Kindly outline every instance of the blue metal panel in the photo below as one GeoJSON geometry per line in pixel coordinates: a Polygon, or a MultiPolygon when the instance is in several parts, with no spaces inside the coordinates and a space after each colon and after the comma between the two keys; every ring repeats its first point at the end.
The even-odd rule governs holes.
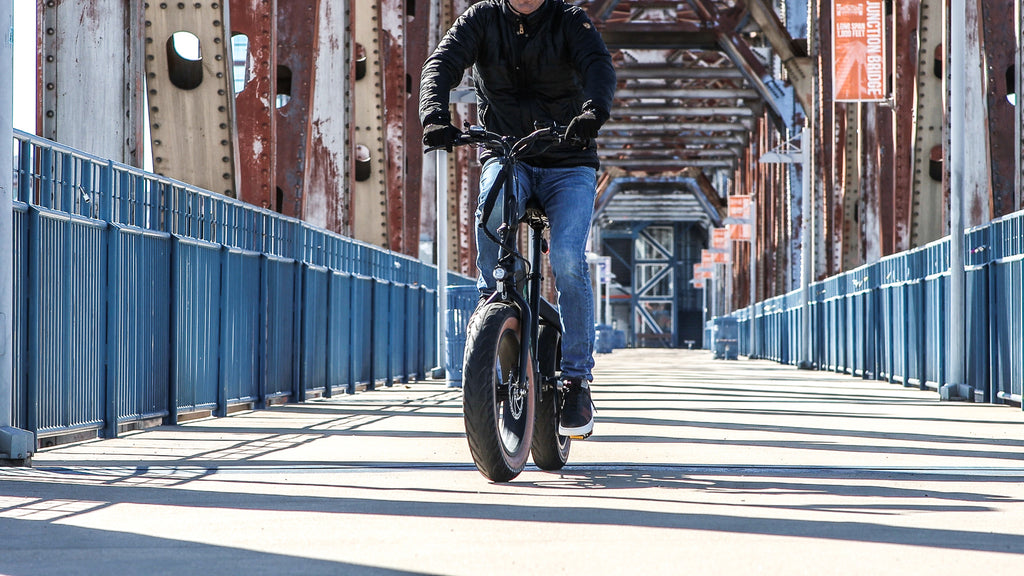
{"type": "Polygon", "coordinates": [[[224,413],[230,404],[259,401],[261,325],[261,253],[238,249],[226,249],[223,253],[222,277],[221,354],[220,394],[218,400],[218,414],[224,413]]]}
{"type": "Polygon", "coordinates": [[[423,327],[426,320],[422,307],[422,300],[420,286],[412,285],[406,288],[406,322],[407,326],[405,336],[405,364],[407,372],[410,378],[420,380],[425,377],[425,371],[422,359],[423,337],[423,327]]]}
{"type": "Polygon", "coordinates": [[[300,345],[301,355],[299,395],[298,401],[304,401],[306,392],[326,390],[327,384],[328,302],[329,269],[308,264],[303,266],[302,274],[303,286],[301,305],[302,323],[301,341],[300,345]]]}
{"type": "Polygon", "coordinates": [[[262,400],[293,394],[296,378],[296,333],[295,323],[298,312],[295,305],[297,293],[296,288],[297,264],[293,259],[264,255],[261,276],[262,338],[261,364],[263,368],[261,376],[262,400]]]}
{"type": "Polygon", "coordinates": [[[926,278],[924,284],[924,303],[923,307],[925,312],[924,335],[924,377],[923,386],[931,388],[939,388],[944,382],[945,360],[945,349],[946,297],[949,274],[935,274],[926,278]]]}
{"type": "Polygon", "coordinates": [[[329,393],[338,388],[344,389],[350,394],[356,393],[352,371],[352,341],[352,312],[354,307],[352,297],[352,276],[341,272],[331,272],[329,285],[328,326],[327,377],[329,393]]]}
{"type": "Polygon", "coordinates": [[[26,397],[28,403],[27,428],[41,434],[62,432],[77,428],[101,426],[104,418],[104,360],[106,304],[105,291],[105,223],[67,215],[42,208],[32,208],[31,213],[31,238],[29,271],[31,291],[29,329],[29,375],[26,397]]]}
{"type": "Polygon", "coordinates": [[[14,427],[27,429],[27,405],[26,392],[29,357],[28,353],[29,281],[29,210],[27,205],[15,200],[13,207],[13,359],[13,381],[12,422],[14,427]]]}
{"type": "Polygon", "coordinates": [[[352,323],[351,340],[353,385],[359,384],[372,387],[374,383],[373,376],[373,319],[374,315],[373,304],[373,287],[375,283],[371,277],[355,275],[352,278],[352,290],[351,307],[352,323]]]}
{"type": "Polygon", "coordinates": [[[388,341],[390,337],[389,324],[391,282],[375,278],[372,291],[372,315],[371,319],[372,329],[372,382],[383,382],[390,385],[392,378],[389,372],[390,348],[388,341]]]}
{"type": "Polygon", "coordinates": [[[408,382],[409,370],[406,365],[406,334],[412,331],[413,324],[406,309],[408,285],[395,282],[390,285],[389,318],[389,375],[391,380],[395,382],[408,382]]]}
{"type": "Polygon", "coordinates": [[[436,290],[429,288],[421,287],[421,298],[423,314],[424,318],[422,356],[421,361],[425,374],[437,365],[437,332],[438,328],[437,323],[437,294],[436,290]]]}
{"type": "Polygon", "coordinates": [[[167,415],[170,367],[171,321],[171,238],[169,234],[112,224],[110,228],[108,290],[108,352],[106,433],[109,438],[117,435],[117,423],[167,415]]]}
{"type": "Polygon", "coordinates": [[[172,262],[172,358],[171,405],[172,417],[176,417],[177,412],[217,408],[219,390],[219,377],[221,281],[222,277],[221,264],[222,246],[215,243],[174,236],[172,262]]]}

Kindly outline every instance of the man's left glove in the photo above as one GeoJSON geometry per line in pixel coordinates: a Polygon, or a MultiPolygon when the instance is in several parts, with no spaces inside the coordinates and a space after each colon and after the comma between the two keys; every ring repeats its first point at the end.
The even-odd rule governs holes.
{"type": "Polygon", "coordinates": [[[428,147],[443,147],[449,151],[452,151],[454,143],[461,132],[453,125],[449,123],[447,124],[430,124],[424,127],[422,143],[428,147]]]}
{"type": "Polygon", "coordinates": [[[573,119],[568,126],[566,130],[566,140],[590,140],[596,138],[599,130],[604,122],[592,108],[584,111],[573,119]]]}

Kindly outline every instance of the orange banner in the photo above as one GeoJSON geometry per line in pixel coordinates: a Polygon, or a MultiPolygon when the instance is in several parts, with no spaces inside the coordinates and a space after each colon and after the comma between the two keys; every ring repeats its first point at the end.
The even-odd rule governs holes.
{"type": "Polygon", "coordinates": [[[712,231],[712,248],[717,249],[727,249],[728,245],[728,241],[727,230],[724,228],[714,228],[712,231]]]}
{"type": "Polygon", "coordinates": [[[883,0],[835,0],[833,4],[833,53],[832,62],[834,101],[884,101],[886,97],[887,60],[885,56],[886,51],[885,14],[883,0]]]}
{"type": "Polygon", "coordinates": [[[729,239],[735,241],[750,241],[752,236],[752,226],[749,224],[729,224],[727,227],[729,239]]]}
{"type": "Polygon", "coordinates": [[[728,197],[728,218],[737,219],[742,219],[746,220],[751,218],[751,196],[747,195],[736,195],[728,197]]]}

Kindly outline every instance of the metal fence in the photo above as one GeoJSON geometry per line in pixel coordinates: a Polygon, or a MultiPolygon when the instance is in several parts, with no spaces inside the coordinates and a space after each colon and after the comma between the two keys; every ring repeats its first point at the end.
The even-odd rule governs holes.
{"type": "MultiPolygon", "coordinates": [[[[112,438],[122,425],[156,418],[175,423],[179,414],[205,410],[221,416],[240,403],[260,408],[280,397],[301,401],[309,394],[326,395],[424,377],[436,359],[436,267],[220,195],[91,155],[21,132],[16,132],[14,223],[14,424],[44,437],[95,429],[112,438]]],[[[449,285],[468,284],[470,279],[450,273],[449,285]]]]}
{"type": "MultiPolygon", "coordinates": [[[[811,365],[815,368],[935,390],[947,384],[946,361],[949,285],[949,241],[948,237],[810,285],[811,365]]],[[[966,333],[965,375],[978,401],[1021,403],[1024,374],[1024,212],[1019,212],[965,232],[966,305],[962,322],[966,333]]],[[[804,311],[801,289],[763,301],[733,313],[740,325],[740,353],[791,364],[800,362],[800,320],[804,311]]]]}

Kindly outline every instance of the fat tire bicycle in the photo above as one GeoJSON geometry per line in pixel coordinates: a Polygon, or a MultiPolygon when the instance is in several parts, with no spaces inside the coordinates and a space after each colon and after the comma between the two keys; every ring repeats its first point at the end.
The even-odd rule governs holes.
{"type": "Polygon", "coordinates": [[[499,255],[494,274],[497,289],[475,310],[468,323],[463,370],[463,414],[469,448],[477,468],[486,477],[495,482],[507,482],[519,475],[532,454],[534,463],[543,470],[559,470],[567,463],[572,438],[557,434],[561,402],[560,373],[562,328],[558,311],[541,296],[541,262],[549,247],[543,233],[549,224],[541,206],[533,199],[529,200],[524,214],[519,215],[515,194],[517,164],[525,158],[536,154],[565,139],[565,129],[555,126],[541,127],[519,139],[490,132],[478,126],[468,126],[455,140],[454,146],[477,145],[492,151],[502,166],[484,201],[481,223],[486,223],[500,200],[502,222],[495,232],[483,227],[484,233],[499,246],[499,255]],[[519,228],[524,223],[530,227],[528,259],[521,255],[518,246],[519,228]]]}

